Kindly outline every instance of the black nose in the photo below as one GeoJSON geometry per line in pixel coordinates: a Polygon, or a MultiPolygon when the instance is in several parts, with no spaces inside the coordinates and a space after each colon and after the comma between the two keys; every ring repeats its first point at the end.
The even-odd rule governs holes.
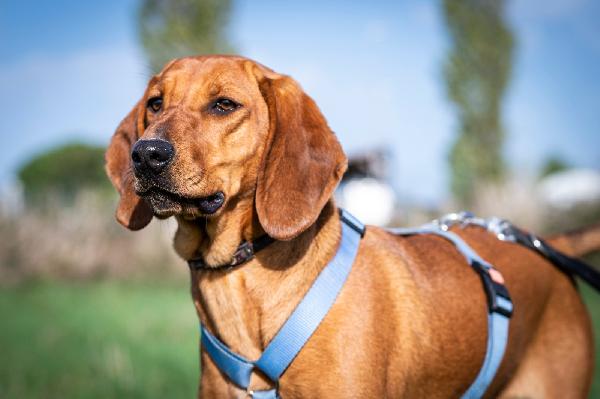
{"type": "Polygon", "coordinates": [[[139,173],[150,172],[150,173],[159,174],[172,160],[174,153],[174,148],[168,141],[155,139],[151,140],[140,140],[135,143],[132,150],[131,157],[135,171],[139,173]]]}

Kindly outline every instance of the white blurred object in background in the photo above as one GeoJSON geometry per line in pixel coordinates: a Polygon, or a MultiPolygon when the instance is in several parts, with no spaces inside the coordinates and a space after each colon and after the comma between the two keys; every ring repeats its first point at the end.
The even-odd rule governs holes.
{"type": "Polygon", "coordinates": [[[539,184],[538,189],[540,196],[545,202],[553,207],[566,210],[579,205],[596,202],[600,201],[600,172],[595,170],[587,169],[570,169],[565,171],[552,174],[542,179],[539,184]]]}
{"type": "Polygon", "coordinates": [[[390,185],[374,178],[366,177],[364,178],[355,178],[347,180],[340,188],[337,198],[340,206],[347,210],[364,223],[379,226],[384,226],[390,223],[394,212],[395,200],[395,195],[390,185]]]}

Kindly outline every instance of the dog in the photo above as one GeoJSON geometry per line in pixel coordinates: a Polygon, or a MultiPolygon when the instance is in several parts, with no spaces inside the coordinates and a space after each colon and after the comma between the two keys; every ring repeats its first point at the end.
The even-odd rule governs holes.
{"type": "MultiPolygon", "coordinates": [[[[185,260],[201,258],[207,267],[191,271],[191,291],[198,317],[205,327],[237,353],[249,359],[257,359],[338,248],[341,226],[332,195],[347,167],[346,155],[314,101],[290,78],[253,61],[237,56],[199,56],[174,60],[150,80],[145,93],[115,131],[106,154],[106,171],[120,195],[115,218],[130,230],[142,229],[154,218],[174,217],[179,225],[173,241],[176,252],[185,260]],[[266,234],[276,240],[247,263],[234,268],[217,267],[230,262],[240,243],[266,234]]],[[[368,226],[349,276],[329,313],[283,375],[278,387],[282,398],[456,398],[466,391],[478,373],[486,352],[487,326],[486,300],[480,280],[449,241],[433,235],[396,236],[380,228],[368,226]]],[[[593,364],[593,341],[590,320],[573,280],[534,252],[519,245],[500,241],[482,229],[470,227],[454,231],[503,274],[515,306],[504,359],[485,397],[522,398],[585,398],[590,388],[593,364]]],[[[243,398],[249,395],[221,373],[205,350],[201,350],[202,370],[198,398],[243,398]]],[[[589,240],[590,235],[582,232],[578,239],[565,235],[549,241],[571,255],[581,255],[597,247],[598,240],[589,240]]],[[[273,384],[259,370],[252,374],[250,390],[271,389],[273,384]]]]}

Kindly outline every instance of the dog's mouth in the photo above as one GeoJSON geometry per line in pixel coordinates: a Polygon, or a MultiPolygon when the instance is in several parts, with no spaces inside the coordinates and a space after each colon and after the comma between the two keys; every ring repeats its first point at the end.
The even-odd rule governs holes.
{"type": "Polygon", "coordinates": [[[191,217],[207,215],[211,215],[217,212],[223,205],[225,201],[225,196],[223,192],[219,191],[209,196],[196,198],[186,197],[180,195],[154,186],[143,192],[138,193],[138,195],[148,200],[151,205],[156,216],[161,217],[166,217],[178,214],[191,217]]]}

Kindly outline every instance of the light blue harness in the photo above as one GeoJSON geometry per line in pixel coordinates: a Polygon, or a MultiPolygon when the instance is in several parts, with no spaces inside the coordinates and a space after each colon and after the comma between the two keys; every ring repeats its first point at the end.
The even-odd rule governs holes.
{"type": "MultiPolygon", "coordinates": [[[[201,325],[201,344],[218,368],[237,386],[247,391],[250,397],[261,399],[280,399],[278,392],[279,379],[315,331],[335,301],[349,274],[357,254],[361,239],[365,231],[364,225],[346,211],[340,210],[340,216],[342,223],[341,240],[337,253],[321,272],[305,296],[266,348],[258,360],[251,361],[235,353],[201,325]],[[256,369],[260,370],[274,383],[275,389],[260,391],[249,391],[250,375],[256,369]]],[[[482,259],[461,239],[453,233],[444,230],[440,224],[433,223],[416,229],[389,229],[393,234],[402,235],[425,234],[437,234],[451,241],[481,277],[488,300],[488,338],[486,356],[482,367],[475,381],[462,397],[470,399],[482,397],[494,377],[503,357],[508,337],[509,319],[512,313],[512,303],[505,287],[490,276],[491,265],[482,259]]]]}

